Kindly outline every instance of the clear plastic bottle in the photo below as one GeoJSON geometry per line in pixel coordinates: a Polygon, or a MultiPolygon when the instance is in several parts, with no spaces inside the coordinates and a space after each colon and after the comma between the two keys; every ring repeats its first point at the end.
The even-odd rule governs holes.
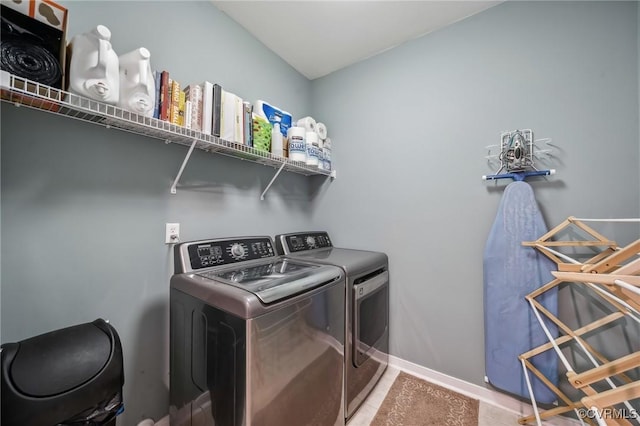
{"type": "Polygon", "coordinates": [[[272,132],[271,151],[274,156],[283,157],[284,153],[283,152],[283,136],[280,129],[280,123],[276,122],[273,126],[272,132]]]}

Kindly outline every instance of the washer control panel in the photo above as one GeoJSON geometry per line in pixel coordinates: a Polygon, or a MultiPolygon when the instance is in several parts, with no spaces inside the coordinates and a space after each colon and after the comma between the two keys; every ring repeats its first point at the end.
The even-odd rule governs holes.
{"type": "Polygon", "coordinates": [[[321,248],[326,248],[333,247],[327,232],[310,232],[312,233],[295,234],[287,235],[285,238],[285,243],[288,249],[288,252],[292,253],[321,248]]]}
{"type": "Polygon", "coordinates": [[[195,270],[245,261],[273,257],[276,255],[271,239],[267,237],[260,237],[258,238],[234,239],[222,240],[200,241],[188,245],[188,252],[191,268],[195,270]]]}

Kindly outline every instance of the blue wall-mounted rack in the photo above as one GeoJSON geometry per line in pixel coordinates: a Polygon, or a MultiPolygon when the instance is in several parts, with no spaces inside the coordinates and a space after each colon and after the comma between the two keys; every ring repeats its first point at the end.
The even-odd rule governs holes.
{"type": "Polygon", "coordinates": [[[482,178],[484,180],[493,180],[509,178],[513,179],[515,181],[524,181],[527,177],[536,176],[547,176],[555,174],[555,169],[550,169],[548,170],[537,170],[517,172],[512,172],[500,174],[490,175],[483,175],[482,178]]]}

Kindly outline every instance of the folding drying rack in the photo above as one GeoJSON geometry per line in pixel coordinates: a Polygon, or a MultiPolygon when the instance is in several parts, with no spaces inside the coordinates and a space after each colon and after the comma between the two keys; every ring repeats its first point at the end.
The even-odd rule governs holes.
{"type": "Polygon", "coordinates": [[[629,401],[640,399],[640,381],[629,377],[628,372],[640,366],[640,351],[627,354],[613,360],[608,359],[585,341],[587,335],[606,332],[617,321],[632,321],[640,323],[640,239],[624,247],[620,247],[584,223],[591,221],[624,222],[640,222],[640,219],[581,219],[570,217],[535,241],[521,243],[538,250],[556,263],[558,271],[552,271],[555,279],[525,297],[548,338],[548,342],[519,355],[535,414],[520,418],[518,423],[527,424],[534,420],[541,426],[541,420],[574,410],[582,424],[586,423],[607,426],[640,424],[640,411],[636,411],[629,401]],[[613,312],[574,330],[542,306],[536,299],[562,283],[569,283],[590,288],[613,312]],[[565,368],[568,383],[585,395],[577,401],[573,401],[538,370],[529,360],[534,356],[548,350],[554,350],[565,368]],[[531,387],[529,371],[551,389],[565,405],[542,411],[538,409],[531,387]],[[562,351],[561,346],[575,342],[594,368],[577,373],[562,351]],[[568,248],[576,254],[582,247],[595,254],[582,262],[560,251],[568,248]],[[543,320],[543,316],[555,324],[564,335],[556,338],[552,336],[543,320]],[[581,240],[558,240],[561,235],[577,235],[587,237],[581,240]],[[599,392],[605,383],[609,389],[599,392]]]}

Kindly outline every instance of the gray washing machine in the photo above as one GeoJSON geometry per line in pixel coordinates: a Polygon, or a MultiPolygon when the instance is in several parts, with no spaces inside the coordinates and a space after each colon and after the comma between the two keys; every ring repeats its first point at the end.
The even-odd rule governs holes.
{"type": "Polygon", "coordinates": [[[343,270],[334,266],[314,264],[277,255],[271,237],[242,237],[181,243],[175,247],[175,272],[170,281],[170,411],[171,425],[227,426],[344,425],[344,328],[345,276],[343,270]]]}
{"type": "Polygon", "coordinates": [[[275,239],[277,252],[291,259],[297,259],[319,264],[339,266],[346,274],[345,321],[345,419],[349,419],[361,405],[379,380],[388,365],[389,354],[389,273],[388,258],[386,254],[379,252],[340,248],[333,247],[327,232],[303,232],[289,234],[277,235],[275,239]]]}

